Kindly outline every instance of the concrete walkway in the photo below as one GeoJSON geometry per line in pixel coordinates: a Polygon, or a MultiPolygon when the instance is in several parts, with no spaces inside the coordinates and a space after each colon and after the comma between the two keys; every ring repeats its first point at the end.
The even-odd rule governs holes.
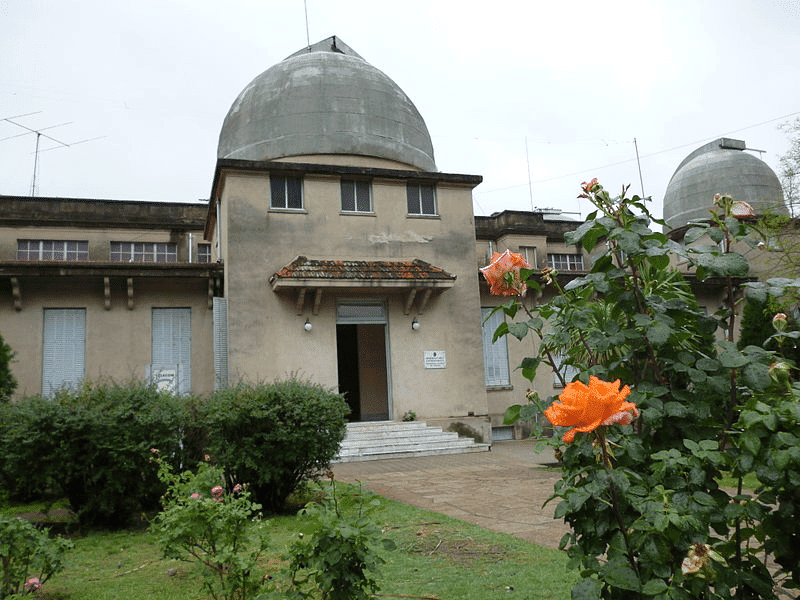
{"type": "Polygon", "coordinates": [[[352,483],[361,482],[365,488],[381,495],[410,505],[440,513],[495,531],[507,533],[524,540],[555,549],[568,527],[561,521],[554,520],[553,515],[558,500],[542,506],[553,492],[553,486],[559,477],[559,472],[545,467],[555,462],[551,448],[545,447],[543,453],[535,454],[532,440],[495,442],[490,452],[370,461],[335,464],[332,469],[337,480],[352,483]]]}

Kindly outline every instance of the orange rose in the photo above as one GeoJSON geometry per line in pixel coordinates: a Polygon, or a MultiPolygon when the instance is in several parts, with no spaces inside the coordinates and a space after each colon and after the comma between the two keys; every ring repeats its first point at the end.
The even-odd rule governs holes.
{"type": "Polygon", "coordinates": [[[490,286],[490,293],[494,295],[505,296],[525,295],[527,288],[520,275],[520,269],[532,269],[521,255],[506,250],[503,254],[495,252],[489,265],[480,269],[490,286]]]}
{"type": "Polygon", "coordinates": [[[573,427],[563,435],[563,441],[567,443],[573,441],[576,432],[586,432],[594,430],[601,425],[622,424],[630,424],[634,416],[638,416],[638,410],[635,404],[624,401],[630,392],[628,385],[619,390],[620,380],[610,383],[591,376],[588,387],[580,381],[569,383],[559,397],[559,401],[554,403],[545,411],[545,415],[553,426],[573,427]]]}

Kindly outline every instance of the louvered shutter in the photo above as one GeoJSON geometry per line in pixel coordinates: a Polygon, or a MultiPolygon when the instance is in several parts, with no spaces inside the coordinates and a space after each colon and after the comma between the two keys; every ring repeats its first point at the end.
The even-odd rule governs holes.
{"type": "Polygon", "coordinates": [[[48,397],[62,387],[78,388],[84,377],[85,371],[86,315],[85,309],[44,309],[43,340],[42,394],[48,397]]]}
{"type": "Polygon", "coordinates": [[[509,365],[508,360],[507,341],[505,336],[498,338],[493,344],[492,339],[495,331],[504,320],[504,314],[501,310],[489,316],[493,308],[481,308],[482,320],[482,334],[485,375],[485,385],[489,387],[510,385],[509,365]]]}
{"type": "Polygon", "coordinates": [[[178,393],[190,393],[191,386],[191,308],[153,308],[152,313],[152,370],[167,369],[178,367],[178,393]]]}
{"type": "Polygon", "coordinates": [[[217,297],[213,297],[213,350],[215,377],[215,389],[225,389],[228,385],[228,303],[227,298],[217,297]]]}

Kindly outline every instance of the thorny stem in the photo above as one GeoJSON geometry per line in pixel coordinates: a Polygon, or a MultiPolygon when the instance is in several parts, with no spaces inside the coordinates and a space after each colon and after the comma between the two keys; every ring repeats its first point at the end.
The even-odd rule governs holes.
{"type": "MultiPolygon", "coordinates": [[[[562,388],[566,386],[566,382],[555,361],[549,349],[545,349],[544,352],[547,358],[547,362],[552,368],[558,378],[562,388]]],[[[527,306],[520,297],[518,301],[522,307],[525,311],[529,318],[533,318],[533,314],[527,306]]],[[[541,332],[537,332],[541,336],[541,332]]]]}

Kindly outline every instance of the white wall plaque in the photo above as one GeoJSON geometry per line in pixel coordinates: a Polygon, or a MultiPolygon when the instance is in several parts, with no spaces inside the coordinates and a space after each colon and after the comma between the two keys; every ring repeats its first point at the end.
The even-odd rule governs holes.
{"type": "Polygon", "coordinates": [[[446,368],[446,351],[424,351],[423,354],[424,369],[442,369],[446,368]]]}

